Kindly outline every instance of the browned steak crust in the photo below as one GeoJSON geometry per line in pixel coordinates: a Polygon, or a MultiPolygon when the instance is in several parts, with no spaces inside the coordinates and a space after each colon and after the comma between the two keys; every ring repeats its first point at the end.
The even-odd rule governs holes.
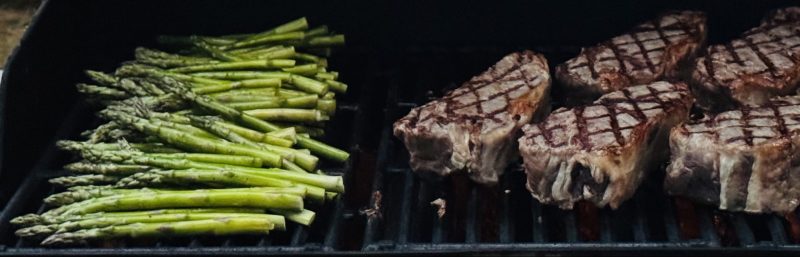
{"type": "Polygon", "coordinates": [[[698,105],[707,111],[718,112],[744,105],[756,105],[766,103],[770,98],[794,93],[800,81],[800,20],[797,19],[800,8],[787,8],[775,11],[763,21],[762,25],[743,33],[741,37],[726,44],[709,46],[705,57],[697,58],[691,78],[691,83],[694,92],[698,97],[698,105]]]}
{"type": "Polygon", "coordinates": [[[717,205],[724,210],[753,212],[758,213],[777,212],[782,213],[796,210],[800,197],[800,143],[800,98],[792,97],[774,98],[760,106],[746,106],[707,117],[701,120],[687,122],[674,128],[670,135],[670,144],[672,155],[665,179],[665,189],[669,194],[683,196],[703,203],[717,205]]]}
{"type": "Polygon", "coordinates": [[[606,94],[592,104],[569,109],[561,108],[555,111],[541,123],[523,126],[524,136],[518,140],[527,176],[527,187],[534,197],[545,204],[557,204],[562,208],[571,209],[573,204],[581,200],[587,200],[599,206],[609,205],[616,209],[622,202],[631,197],[647,172],[667,159],[667,136],[672,126],[686,119],[693,99],[686,84],[660,81],[649,84],[630,87],[606,94]]]}
{"type": "Polygon", "coordinates": [[[403,141],[410,154],[410,164],[413,170],[419,172],[446,175],[452,172],[466,170],[472,179],[480,183],[494,184],[509,162],[517,158],[516,140],[521,126],[549,112],[549,92],[551,82],[547,63],[545,57],[530,51],[509,54],[482,74],[474,77],[442,98],[413,109],[409,114],[394,124],[394,134],[403,141]]]}
{"type": "Polygon", "coordinates": [[[627,33],[583,50],[579,55],[558,66],[555,75],[571,94],[579,95],[590,101],[605,93],[631,86],[650,83],[665,78],[677,76],[679,63],[691,60],[704,43],[706,35],[706,18],[704,13],[692,11],[671,11],[663,14],[653,20],[640,24],[627,33]]]}

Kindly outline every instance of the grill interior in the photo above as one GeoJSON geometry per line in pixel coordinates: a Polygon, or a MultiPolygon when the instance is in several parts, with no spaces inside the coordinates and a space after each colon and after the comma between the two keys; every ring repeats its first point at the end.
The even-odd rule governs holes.
{"type": "MultiPolygon", "coordinates": [[[[726,1],[636,3],[632,1],[615,5],[577,1],[569,4],[546,3],[468,4],[450,9],[453,3],[374,3],[367,1],[279,3],[241,0],[220,8],[217,1],[152,1],[140,6],[141,1],[123,1],[111,4],[100,1],[75,2],[48,0],[9,68],[2,83],[6,94],[3,139],[3,168],[0,172],[0,255],[83,254],[124,254],[133,255],[352,254],[538,252],[564,254],[712,253],[717,254],[797,254],[800,250],[800,224],[794,216],[732,214],[662,195],[657,171],[620,210],[598,209],[581,204],[573,212],[538,204],[523,187],[524,174],[518,164],[511,165],[496,188],[477,186],[464,176],[441,179],[420,177],[408,168],[408,153],[391,132],[392,123],[412,108],[439,96],[480,72],[511,51],[531,49],[544,54],[552,66],[580,52],[579,46],[600,41],[666,8],[694,8],[710,11],[710,43],[723,42],[755,23],[766,10],[783,4],[732,4],[726,1]],[[331,68],[339,70],[352,90],[341,100],[338,113],[329,126],[326,142],[350,151],[352,158],[344,165],[324,163],[325,171],[344,174],[347,192],[335,202],[320,208],[317,221],[309,228],[290,224],[288,230],[265,237],[208,237],[159,240],[116,240],[83,247],[48,249],[15,237],[7,221],[21,214],[45,211],[41,198],[59,190],[46,183],[47,179],[65,173],[61,168],[72,156],[54,148],[55,139],[78,139],[78,133],[97,124],[94,107],[83,104],[71,84],[84,80],[81,69],[108,67],[132,57],[133,46],[153,44],[143,39],[159,34],[201,30],[210,33],[231,33],[231,26],[248,32],[301,15],[317,18],[348,35],[348,46],[331,57],[331,68]],[[441,219],[431,202],[439,198],[446,200],[445,214],[441,219]],[[266,21],[259,10],[287,10],[266,21]],[[76,19],[74,26],[59,31],[61,21],[76,19]],[[461,16],[484,14],[487,20],[474,21],[461,16]],[[149,12],[154,20],[141,17],[137,12],[149,12]],[[178,12],[185,8],[198,13],[190,14],[178,12]],[[497,18],[504,14],[513,14],[505,20],[497,18]],[[563,17],[563,23],[554,21],[552,17],[563,17]],[[228,14],[242,14],[231,20],[228,14]],[[51,44],[63,38],[64,44],[51,44]],[[613,15],[624,12],[634,15],[613,15]]],[[[556,100],[568,93],[555,91],[556,100]]]]}

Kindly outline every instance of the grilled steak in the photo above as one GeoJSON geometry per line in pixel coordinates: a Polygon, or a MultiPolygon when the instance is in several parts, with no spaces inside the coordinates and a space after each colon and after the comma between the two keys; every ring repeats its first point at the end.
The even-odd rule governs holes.
{"type": "Polygon", "coordinates": [[[693,90],[698,97],[698,105],[704,109],[713,112],[718,112],[744,105],[755,105],[766,103],[770,98],[794,93],[800,81],[800,20],[797,19],[800,8],[789,8],[776,11],[765,19],[762,25],[746,32],[740,38],[723,45],[715,45],[708,47],[707,56],[697,59],[694,71],[692,73],[692,82],[693,90]]]}
{"type": "Polygon", "coordinates": [[[434,173],[440,175],[445,175],[455,171],[466,170],[472,179],[480,183],[494,184],[509,162],[517,157],[515,141],[519,134],[519,127],[549,112],[549,91],[551,82],[547,63],[545,57],[530,51],[526,51],[507,55],[488,70],[466,82],[460,87],[448,93],[442,98],[413,109],[409,114],[394,124],[394,134],[404,142],[410,154],[410,164],[413,170],[424,173],[434,173]]]}
{"type": "Polygon", "coordinates": [[[692,101],[688,86],[682,83],[671,83],[661,81],[646,85],[634,86],[606,94],[591,104],[570,109],[559,108],[541,123],[523,126],[524,136],[518,141],[527,177],[527,187],[534,197],[543,203],[557,204],[562,208],[571,209],[574,203],[581,200],[587,200],[599,206],[609,205],[615,209],[625,200],[632,196],[647,171],[655,168],[668,158],[667,138],[670,128],[687,118],[692,101]]]}
{"type": "Polygon", "coordinates": [[[672,156],[665,180],[665,189],[670,194],[684,196],[700,202],[716,205],[722,210],[757,212],[791,212],[797,207],[800,194],[800,135],[800,98],[790,97],[779,97],[771,100],[761,106],[747,106],[724,112],[696,121],[692,121],[679,125],[671,132],[670,141],[672,156]]]}
{"type": "Polygon", "coordinates": [[[584,49],[578,56],[556,67],[556,78],[565,86],[570,95],[576,95],[585,100],[592,101],[600,95],[634,85],[647,84],[664,78],[677,76],[679,63],[686,60],[690,60],[705,41],[706,33],[706,17],[702,12],[686,11],[675,11],[662,14],[658,18],[639,25],[629,32],[592,47],[584,49]]]}
{"type": "Polygon", "coordinates": [[[762,26],[765,25],[771,25],[783,23],[800,21],[800,7],[786,7],[788,8],[777,9],[772,11],[764,18],[762,22],[762,26]]]}

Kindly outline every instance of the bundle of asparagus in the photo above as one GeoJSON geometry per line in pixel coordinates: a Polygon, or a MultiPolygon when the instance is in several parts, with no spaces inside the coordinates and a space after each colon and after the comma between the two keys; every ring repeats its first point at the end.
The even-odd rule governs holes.
{"type": "Polygon", "coordinates": [[[336,112],[335,95],[347,92],[347,84],[337,81],[339,73],[326,69],[331,46],[344,44],[344,36],[330,33],[326,26],[309,29],[306,19],[301,18],[260,33],[219,36],[161,36],[158,41],[179,49],[173,53],[137,47],[134,60],[123,64],[114,74],[86,71],[95,84],[78,84],[77,89],[91,101],[102,106],[99,116],[109,121],[84,133],[85,141],[58,141],[59,148],[77,153],[81,160],[64,166],[72,175],[54,178],[49,182],[67,189],[44,199],[46,204],[56,207],[41,214],[29,214],[15,218],[12,223],[20,226],[17,236],[43,240],[42,245],[69,245],[117,237],[147,237],[193,235],[265,234],[274,229],[286,230],[286,220],[310,226],[316,214],[307,208],[318,207],[344,192],[342,177],[329,175],[318,169],[320,158],[336,162],[345,162],[350,154],[317,140],[324,132],[324,125],[336,112]]]}

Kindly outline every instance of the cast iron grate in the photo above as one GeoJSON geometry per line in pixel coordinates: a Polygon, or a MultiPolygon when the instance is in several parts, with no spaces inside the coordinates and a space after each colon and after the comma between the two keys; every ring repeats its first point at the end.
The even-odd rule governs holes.
{"type": "MultiPolygon", "coordinates": [[[[635,196],[617,210],[600,209],[581,203],[572,211],[564,211],[552,206],[543,206],[533,199],[524,187],[525,176],[518,162],[510,166],[497,187],[489,188],[477,185],[464,176],[457,176],[435,180],[420,177],[408,167],[408,154],[402,143],[392,135],[392,122],[407,114],[409,110],[438,96],[444,91],[428,86],[447,83],[420,72],[416,79],[419,83],[388,83],[386,113],[378,150],[378,160],[370,208],[380,208],[380,215],[369,215],[362,247],[366,251],[435,252],[526,252],[530,251],[571,253],[607,251],[634,254],[647,252],[709,251],[724,254],[762,251],[775,253],[800,250],[796,230],[791,227],[798,222],[794,216],[762,215],[722,212],[713,207],[694,204],[682,199],[664,196],[658,176],[642,185],[635,196]],[[436,213],[440,206],[430,203],[438,199],[446,200],[445,215],[441,217],[436,213]]],[[[576,48],[536,49],[544,53],[552,65],[575,53],[576,48]]],[[[446,73],[448,64],[423,60],[413,61],[407,66],[422,70],[435,70],[446,73]]]]}
{"type": "MultiPolygon", "coordinates": [[[[473,184],[463,176],[435,180],[420,177],[409,170],[407,152],[391,132],[393,122],[414,107],[442,93],[481,71],[509,52],[507,48],[409,47],[395,54],[354,51],[349,53],[358,65],[341,65],[343,74],[362,75],[347,79],[355,90],[341,104],[336,118],[330,126],[328,140],[351,151],[352,157],[345,165],[329,165],[327,171],[344,174],[348,192],[335,202],[319,209],[321,218],[309,228],[293,225],[285,232],[263,237],[208,237],[159,240],[117,240],[85,247],[48,249],[15,237],[7,220],[24,213],[45,211],[40,200],[57,189],[46,183],[47,179],[64,173],[60,168],[70,156],[50,146],[0,213],[0,255],[83,255],[94,254],[171,255],[344,254],[359,254],[533,252],[566,254],[609,253],[622,254],[706,252],[730,254],[798,253],[800,248],[785,218],[773,215],[750,215],[720,212],[715,209],[664,196],[657,183],[643,185],[634,198],[615,211],[581,205],[573,211],[564,211],[554,207],[541,205],[530,197],[523,185],[524,175],[518,165],[511,165],[497,188],[487,188],[473,184]],[[437,208],[429,203],[439,198],[445,199],[447,205],[443,218],[438,217],[437,208]]],[[[89,115],[91,107],[77,103],[53,139],[74,138],[96,120],[89,115]]],[[[546,55],[551,64],[560,62],[580,51],[576,47],[535,48],[546,55]]]]}

